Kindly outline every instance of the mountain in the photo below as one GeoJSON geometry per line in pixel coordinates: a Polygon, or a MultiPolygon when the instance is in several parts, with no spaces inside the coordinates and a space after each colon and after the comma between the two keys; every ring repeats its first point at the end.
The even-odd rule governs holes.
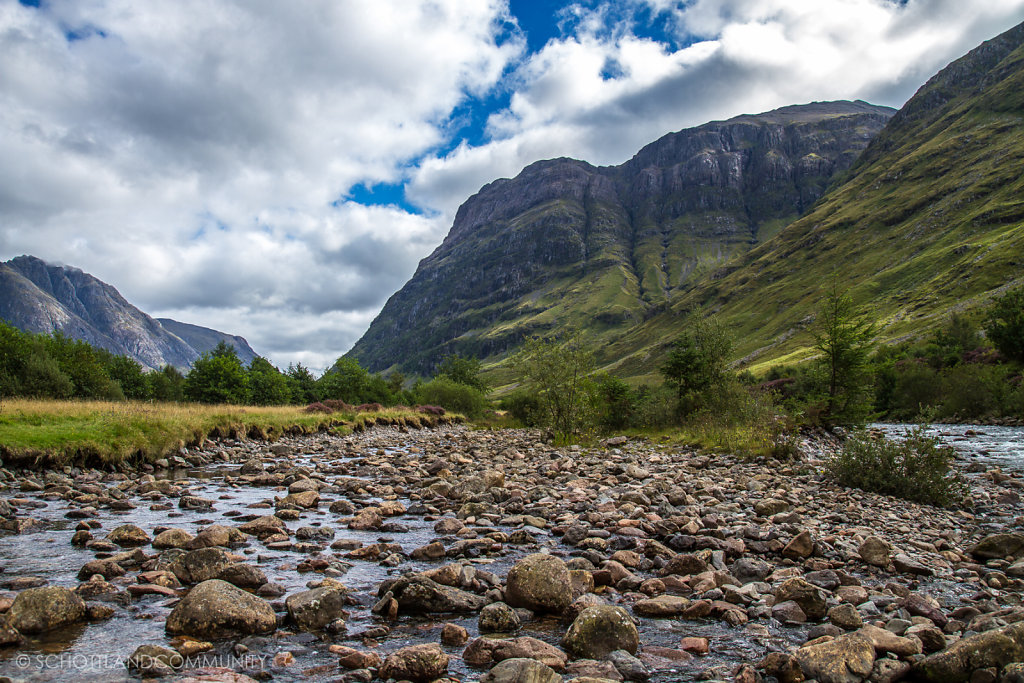
{"type": "Polygon", "coordinates": [[[700,305],[715,312],[729,325],[738,343],[738,358],[757,371],[776,363],[802,360],[813,354],[809,327],[826,285],[835,278],[880,326],[880,341],[895,341],[921,336],[941,324],[952,310],[971,312],[987,305],[992,296],[1024,283],[1024,90],[1024,27],[1024,23],[976,48],[932,77],[883,129],[854,164],[843,183],[826,194],[810,212],[772,238],[716,270],[672,303],[672,307],[634,327],[602,352],[626,376],[650,375],[685,311],[700,305]]]}
{"type": "Polygon", "coordinates": [[[6,262],[0,262],[0,318],[23,330],[38,333],[58,331],[72,338],[83,340],[117,354],[131,356],[147,368],[155,369],[168,364],[185,370],[202,353],[213,349],[221,339],[236,347],[241,359],[250,359],[256,355],[243,338],[170,320],[158,321],[129,304],[115,288],[76,268],[49,264],[33,256],[20,256],[6,262]]]}
{"type": "Polygon", "coordinates": [[[212,350],[222,341],[235,349],[237,355],[243,364],[247,365],[258,356],[243,337],[229,334],[208,328],[181,322],[166,318],[158,318],[157,321],[165,330],[178,337],[200,353],[212,350]]]}
{"type": "Polygon", "coordinates": [[[525,334],[578,325],[596,347],[611,342],[631,327],[662,311],[727,260],[764,242],[807,210],[822,196],[828,186],[851,166],[895,111],[859,101],[818,103],[787,107],[759,115],[746,115],[670,134],[647,146],[622,165],[603,168],[566,158],[537,162],[525,168],[515,179],[500,179],[485,186],[459,208],[451,230],[440,246],[420,264],[412,279],[392,297],[348,355],[374,371],[396,366],[406,371],[428,373],[443,356],[453,352],[485,358],[497,357],[517,347],[525,334]]]}

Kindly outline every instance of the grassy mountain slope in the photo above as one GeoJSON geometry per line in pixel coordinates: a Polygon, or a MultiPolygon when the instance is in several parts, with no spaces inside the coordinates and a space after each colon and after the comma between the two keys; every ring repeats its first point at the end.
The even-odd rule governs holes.
{"type": "Polygon", "coordinates": [[[596,348],[614,342],[628,329],[663,309],[726,260],[765,240],[814,204],[837,173],[845,172],[894,112],[862,102],[833,102],[789,107],[764,114],[711,123],[662,137],[621,166],[601,168],[567,158],[534,163],[515,178],[493,181],[463,204],[446,239],[419,267],[412,279],[392,297],[350,354],[373,371],[396,367],[427,374],[446,353],[456,352],[496,361],[519,345],[526,334],[578,325],[596,348]]]}
{"type": "Polygon", "coordinates": [[[880,323],[880,340],[890,341],[919,336],[941,323],[951,310],[976,309],[1007,288],[1024,280],[1024,24],[980,46],[933,77],[888,124],[851,169],[845,182],[825,195],[810,212],[770,240],[733,260],[673,302],[672,308],[642,323],[601,352],[605,362],[627,376],[653,376],[666,344],[678,330],[682,314],[697,305],[718,312],[733,331],[738,343],[737,356],[755,370],[810,357],[812,340],[807,330],[826,285],[834,278],[847,287],[864,312],[880,323]]]}

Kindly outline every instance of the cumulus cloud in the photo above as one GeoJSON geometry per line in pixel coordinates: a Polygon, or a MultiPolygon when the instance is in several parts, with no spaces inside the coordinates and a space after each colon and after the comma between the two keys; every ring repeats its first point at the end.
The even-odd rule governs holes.
{"type": "Polygon", "coordinates": [[[551,17],[561,30],[531,53],[504,0],[377,0],[370,2],[247,0],[48,0],[38,9],[0,0],[0,257],[27,253],[80,267],[119,288],[128,299],[148,312],[241,335],[280,366],[295,361],[322,369],[352,345],[384,303],[443,237],[459,204],[490,180],[514,175],[533,160],[565,155],[600,164],[618,163],[664,133],[712,120],[813,100],[858,98],[899,107],[934,71],[980,42],[1020,21],[1024,0],[637,0],[567,4],[551,17]],[[425,210],[419,216],[396,206],[365,206],[351,200],[353,186],[404,186],[407,199],[425,210]],[[500,103],[473,144],[453,140],[468,109],[500,103]]]}
{"type": "Polygon", "coordinates": [[[669,132],[745,113],[756,113],[791,104],[838,99],[861,99],[898,108],[936,71],[980,43],[1024,19],[1024,0],[816,0],[812,3],[795,0],[633,0],[626,5],[663,19],[675,30],[670,40],[641,37],[619,2],[573,6],[574,29],[523,60],[513,76],[515,90],[509,106],[489,119],[490,144],[474,148],[461,147],[422,162],[413,174],[410,192],[421,201],[432,204],[450,218],[455,200],[477,190],[480,178],[510,176],[538,157],[572,156],[598,164],[620,164],[644,145],[669,132]]]}

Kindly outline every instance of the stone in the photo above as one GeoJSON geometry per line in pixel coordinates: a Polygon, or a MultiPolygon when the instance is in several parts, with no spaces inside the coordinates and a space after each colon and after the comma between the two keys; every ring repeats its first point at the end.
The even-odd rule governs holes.
{"type": "Polygon", "coordinates": [[[92,560],[86,563],[78,572],[77,577],[80,581],[86,581],[95,575],[99,575],[106,579],[116,578],[125,575],[126,571],[117,563],[109,558],[102,560],[92,560]]]}
{"type": "Polygon", "coordinates": [[[107,534],[106,540],[122,547],[134,547],[151,544],[151,540],[148,534],[138,526],[130,524],[126,524],[115,528],[107,534]]]}
{"type": "Polygon", "coordinates": [[[887,541],[876,536],[868,536],[861,544],[858,549],[858,553],[862,560],[868,564],[882,568],[887,567],[890,562],[893,549],[891,544],[887,541]]]}
{"type": "Polygon", "coordinates": [[[840,628],[850,631],[858,629],[863,625],[863,620],[856,607],[848,603],[844,603],[831,608],[828,612],[827,616],[830,622],[840,628]]]}
{"type": "Polygon", "coordinates": [[[789,511],[790,507],[789,503],[785,501],[777,499],[765,499],[754,503],[754,509],[756,514],[761,517],[770,517],[781,512],[789,511]]]}
{"type": "Polygon", "coordinates": [[[408,613],[469,613],[481,610],[487,601],[482,597],[450,586],[443,585],[424,576],[414,575],[400,579],[392,584],[384,583],[378,597],[384,597],[384,593],[391,592],[401,610],[408,613]]]}
{"type": "Polygon", "coordinates": [[[785,581],[776,589],[774,594],[777,601],[791,600],[797,603],[809,619],[820,620],[825,617],[827,605],[826,598],[822,590],[799,577],[795,577],[785,581]]]}
{"type": "Polygon", "coordinates": [[[448,622],[443,625],[440,637],[442,644],[454,647],[464,645],[469,639],[468,631],[464,627],[448,622]]]}
{"type": "Polygon", "coordinates": [[[22,634],[38,634],[84,621],[86,617],[86,606],[82,598],[66,588],[55,586],[45,586],[25,590],[17,594],[6,616],[9,625],[22,634]]]}
{"type": "Polygon", "coordinates": [[[347,589],[340,584],[332,584],[290,595],[285,600],[286,607],[291,622],[302,631],[309,631],[320,630],[339,619],[344,619],[346,615],[344,609],[347,599],[347,589]]]}
{"type": "Polygon", "coordinates": [[[568,658],[565,652],[545,642],[533,637],[524,636],[520,637],[495,641],[491,650],[492,661],[501,661],[506,659],[525,658],[537,660],[557,671],[563,670],[567,664],[568,658]]]}
{"type": "Polygon", "coordinates": [[[772,605],[772,617],[781,623],[787,625],[797,625],[806,623],[808,617],[799,604],[792,600],[786,600],[772,605]]]}
{"type": "Polygon", "coordinates": [[[795,656],[805,677],[815,679],[820,683],[861,683],[871,674],[875,660],[875,650],[870,640],[856,633],[842,636],[826,642],[808,645],[796,650],[795,656]]]}
{"type": "Polygon", "coordinates": [[[222,548],[210,547],[189,551],[174,558],[165,568],[170,571],[184,584],[200,583],[215,578],[222,570],[233,562],[222,548]]]}
{"type": "Polygon", "coordinates": [[[676,575],[688,576],[689,575],[700,574],[707,571],[707,564],[701,558],[696,555],[687,553],[681,553],[672,557],[661,571],[661,576],[676,575]]]}
{"type": "Polygon", "coordinates": [[[970,553],[975,559],[982,560],[1011,558],[1018,559],[1024,556],[1024,534],[1006,533],[997,533],[986,536],[976,545],[970,549],[970,553]]]}
{"type": "Polygon", "coordinates": [[[969,681],[974,670],[992,667],[1000,668],[1012,662],[1024,662],[1024,622],[1018,622],[1005,627],[984,632],[964,638],[951,645],[944,651],[929,655],[914,664],[913,675],[923,681],[958,683],[969,681]]]}
{"type": "Polygon", "coordinates": [[[166,632],[171,635],[186,635],[202,639],[211,639],[269,633],[276,629],[276,617],[273,609],[268,602],[224,581],[213,579],[202,582],[193,588],[174,608],[168,617],[165,626],[166,632]]]}
{"type": "Polygon", "coordinates": [[[308,490],[295,493],[291,493],[287,495],[278,502],[276,507],[281,509],[290,508],[295,508],[312,509],[317,507],[319,503],[319,495],[317,491],[313,490],[308,490]]]}
{"type": "Polygon", "coordinates": [[[161,532],[155,536],[152,542],[153,547],[157,549],[184,548],[193,540],[193,536],[183,529],[172,528],[161,532]]]}
{"type": "Polygon", "coordinates": [[[137,672],[144,677],[156,677],[173,674],[174,670],[181,668],[185,662],[185,658],[178,651],[160,646],[149,644],[145,644],[136,648],[126,662],[128,668],[137,672]]]}
{"type": "Polygon", "coordinates": [[[660,617],[660,618],[677,616],[684,613],[690,604],[690,600],[682,597],[670,595],[661,595],[657,597],[641,600],[633,605],[633,611],[640,616],[651,617],[660,617]]]}
{"type": "Polygon", "coordinates": [[[796,560],[808,558],[814,553],[815,543],[809,531],[804,529],[792,539],[783,549],[782,553],[784,557],[796,560]]]}
{"type": "Polygon", "coordinates": [[[418,683],[432,681],[442,676],[447,670],[449,658],[438,644],[422,644],[402,648],[388,655],[380,667],[379,677],[383,680],[392,679],[413,681],[418,683]]]}
{"type": "Polygon", "coordinates": [[[567,567],[562,559],[544,554],[534,554],[517,561],[508,573],[505,595],[507,604],[514,607],[523,607],[535,612],[561,614],[567,609],[573,599],[571,578],[567,567]]]}
{"type": "Polygon", "coordinates": [[[551,668],[536,660],[525,658],[512,658],[501,661],[480,679],[480,683],[562,683],[562,677],[551,668]]]}
{"type": "Polygon", "coordinates": [[[562,640],[564,646],[577,657],[600,660],[615,650],[625,650],[635,656],[639,645],[639,635],[635,624],[624,609],[616,606],[605,605],[586,608],[573,622],[562,640]]]}
{"type": "Polygon", "coordinates": [[[756,581],[761,581],[774,571],[774,566],[765,561],[750,557],[741,557],[734,562],[729,572],[739,581],[741,585],[756,581]]]}
{"type": "Polygon", "coordinates": [[[644,664],[636,657],[624,650],[617,650],[610,653],[607,657],[607,661],[611,662],[618,672],[625,680],[632,681],[647,681],[651,676],[650,672],[644,664]]]}
{"type": "Polygon", "coordinates": [[[859,629],[857,633],[870,641],[878,654],[891,653],[904,658],[921,653],[922,645],[920,641],[897,635],[888,630],[868,624],[859,629]]]}
{"type": "Polygon", "coordinates": [[[214,578],[225,581],[243,589],[250,589],[255,590],[267,583],[267,578],[264,572],[259,568],[246,563],[236,562],[227,565],[220,570],[214,578]]]}
{"type": "Polygon", "coordinates": [[[516,631],[520,626],[520,618],[508,604],[497,602],[485,606],[481,611],[478,620],[478,630],[482,633],[510,633],[516,631]]]}

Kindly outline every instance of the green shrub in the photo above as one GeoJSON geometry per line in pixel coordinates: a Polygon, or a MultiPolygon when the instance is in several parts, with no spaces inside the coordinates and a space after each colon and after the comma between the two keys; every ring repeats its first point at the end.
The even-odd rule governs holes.
{"type": "Polygon", "coordinates": [[[472,418],[481,416],[487,403],[483,393],[474,387],[455,382],[447,378],[439,377],[425,383],[419,384],[416,389],[416,403],[427,405],[439,405],[452,412],[459,413],[472,418]]]}
{"type": "Polygon", "coordinates": [[[499,404],[499,408],[506,411],[524,427],[539,427],[543,420],[543,406],[540,398],[537,394],[523,390],[519,390],[502,398],[499,404]]]}
{"type": "Polygon", "coordinates": [[[842,485],[931,505],[948,506],[960,501],[969,492],[965,480],[952,466],[955,454],[952,448],[939,445],[939,439],[926,435],[926,427],[921,425],[911,429],[902,440],[891,440],[858,432],[848,439],[841,452],[827,460],[826,471],[830,478],[842,485]]]}

